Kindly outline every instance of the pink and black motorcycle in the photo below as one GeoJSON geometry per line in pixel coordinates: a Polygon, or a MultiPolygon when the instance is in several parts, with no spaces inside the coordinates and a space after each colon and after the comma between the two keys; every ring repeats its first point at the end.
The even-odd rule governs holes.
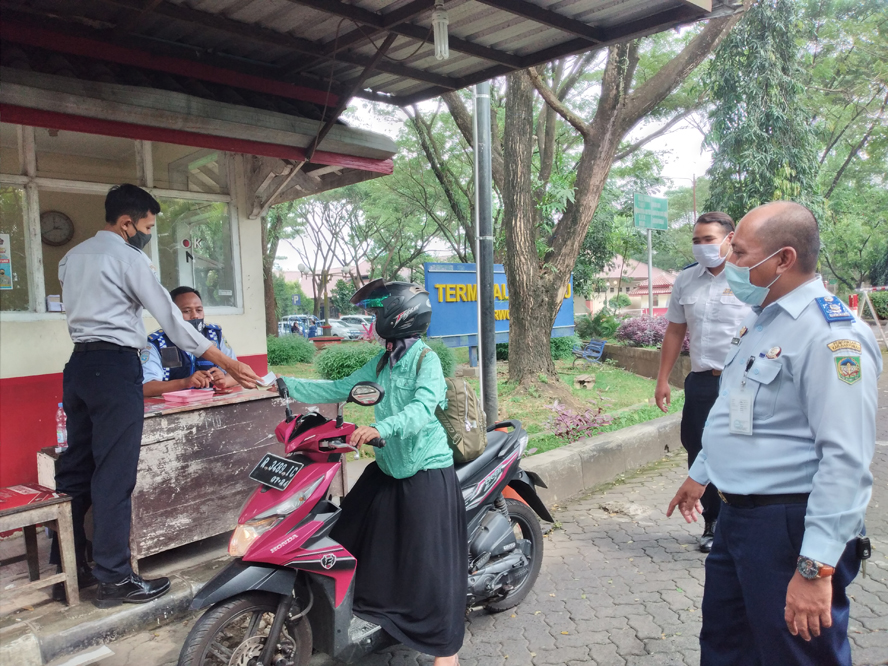
{"type": "MultiPolygon", "coordinates": [[[[348,443],[356,425],[343,422],[342,404],[334,421],[314,412],[293,416],[286,384],[278,379],[278,390],[285,403],[286,419],[274,429],[278,440],[285,444],[285,458],[267,453],[249,475],[260,484],[245,503],[228,550],[235,559],[201,589],[190,606],[192,610],[208,609],[194,625],[180,653],[179,666],[307,666],[314,650],[346,663],[354,663],[366,655],[397,643],[383,629],[352,614],[356,558],[329,535],[341,512],[331,500],[330,487],[348,453],[357,449],[348,443]]],[[[536,474],[522,470],[519,464],[529,440],[519,421],[505,421],[489,427],[487,448],[479,458],[456,468],[465,504],[469,532],[466,606],[496,612],[514,607],[524,599],[536,581],[543,557],[543,536],[537,515],[550,523],[554,520],[537,494],[534,486],[546,487],[536,474]],[[511,487],[522,500],[503,498],[505,487],[511,487]]],[[[372,382],[359,382],[352,390],[347,401],[367,407],[377,404],[385,396],[382,387],[372,382]]],[[[369,444],[382,448],[386,442],[378,438],[369,444]]]]}

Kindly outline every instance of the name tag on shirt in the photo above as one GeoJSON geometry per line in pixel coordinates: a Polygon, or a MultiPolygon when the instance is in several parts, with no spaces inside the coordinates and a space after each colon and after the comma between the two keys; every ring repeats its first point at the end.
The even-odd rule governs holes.
{"type": "Polygon", "coordinates": [[[742,388],[731,392],[730,398],[729,427],[730,434],[748,435],[752,435],[752,417],[753,395],[742,388]]]}

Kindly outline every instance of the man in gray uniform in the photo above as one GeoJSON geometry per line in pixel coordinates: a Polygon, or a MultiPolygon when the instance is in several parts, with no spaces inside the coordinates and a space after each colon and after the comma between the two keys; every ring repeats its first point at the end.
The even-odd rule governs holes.
{"type": "MultiPolygon", "coordinates": [[[[685,396],[680,435],[682,444],[688,453],[688,466],[692,466],[702,448],[701,440],[705,422],[718,394],[719,380],[732,337],[750,310],[749,306],[735,297],[727,284],[724,267],[734,229],[733,219],[723,212],[708,212],[698,217],[693,230],[693,253],[698,262],[684,268],[674,283],[666,317],[669,321],[662,345],[659,370],[655,393],[656,404],[666,413],[672,398],[668,380],[681,349],[686,332],[689,336],[691,370],[684,382],[685,396]]],[[[699,551],[710,552],[721,502],[714,484],[709,484],[702,500],[705,528],[699,540],[699,551]]]]}
{"type": "MultiPolygon", "coordinates": [[[[74,351],[63,372],[63,398],[67,421],[69,447],[60,459],[56,480],[58,490],[71,496],[78,570],[82,588],[96,581],[86,565],[84,514],[92,504],[94,521],[93,557],[96,567],[94,574],[99,584],[95,605],[104,608],[123,603],[145,603],[169,591],[169,579],[144,580],[133,572],[130,565],[131,494],[135,485],[144,416],[140,351],[145,345],[146,333],[142,318],[143,307],[157,319],[178,347],[215,363],[245,387],[253,388],[259,379],[249,366],[229,358],[184,320],[142,249],[148,242],[160,205],[149,193],[129,183],[112,188],[105,200],[106,228],[68,252],[58,267],[74,351]]],[[[51,561],[58,563],[58,545],[54,541],[51,561]]]]}
{"type": "Polygon", "coordinates": [[[749,664],[809,664],[852,665],[847,633],[850,603],[846,591],[865,555],[864,519],[874,480],[869,468],[874,452],[878,378],[883,363],[873,332],[826,290],[815,271],[820,245],[816,221],[810,210],[791,202],[776,202],[755,208],[739,223],[725,272],[733,294],[754,308],[736,333],[727,356],[718,396],[703,433],[703,449],[668,509],[667,516],[677,507],[688,522],[695,519],[706,484],[715,483],[723,502],[712,550],[707,559],[702,611],[701,660],[702,666],[749,664]]]}

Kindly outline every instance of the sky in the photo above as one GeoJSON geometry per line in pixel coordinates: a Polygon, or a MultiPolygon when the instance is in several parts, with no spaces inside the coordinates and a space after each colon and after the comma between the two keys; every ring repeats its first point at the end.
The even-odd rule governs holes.
{"type": "MultiPolygon", "coordinates": [[[[660,153],[663,164],[662,176],[671,180],[671,187],[690,186],[694,175],[699,177],[705,174],[711,163],[711,152],[703,147],[703,136],[700,131],[683,120],[674,130],[650,142],[645,148],[660,153]]],[[[349,125],[385,134],[396,140],[401,123],[383,121],[371,111],[370,102],[360,102],[347,111],[346,121],[349,125]]],[[[277,264],[287,271],[295,271],[300,262],[294,250],[287,243],[280,243],[277,264]]],[[[657,127],[644,127],[633,131],[627,138],[627,142],[632,142],[655,130],[657,127]]],[[[662,194],[661,190],[650,194],[662,194]]]]}

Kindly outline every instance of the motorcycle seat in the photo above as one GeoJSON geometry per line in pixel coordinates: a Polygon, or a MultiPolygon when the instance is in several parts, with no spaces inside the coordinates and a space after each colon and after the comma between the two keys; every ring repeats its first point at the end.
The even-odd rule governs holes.
{"type": "Polygon", "coordinates": [[[457,476],[461,485],[474,476],[481,470],[491,467],[494,460],[500,456],[500,454],[510,438],[511,433],[499,431],[489,431],[487,434],[487,444],[484,450],[480,456],[474,460],[464,463],[455,465],[457,476]]]}

